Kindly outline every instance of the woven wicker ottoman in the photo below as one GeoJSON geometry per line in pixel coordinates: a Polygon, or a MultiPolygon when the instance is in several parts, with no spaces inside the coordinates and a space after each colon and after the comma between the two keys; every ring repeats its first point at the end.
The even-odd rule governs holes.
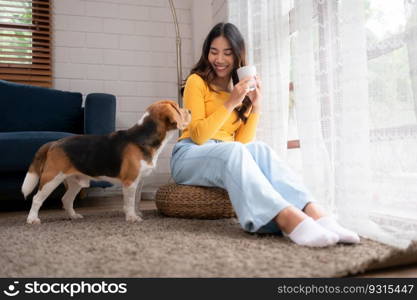
{"type": "Polygon", "coordinates": [[[206,187],[186,185],[182,185],[171,183],[160,187],[156,194],[155,201],[159,212],[166,216],[172,217],[187,218],[210,219],[231,218],[235,216],[232,206],[227,193],[224,189],[213,187],[206,187]]]}

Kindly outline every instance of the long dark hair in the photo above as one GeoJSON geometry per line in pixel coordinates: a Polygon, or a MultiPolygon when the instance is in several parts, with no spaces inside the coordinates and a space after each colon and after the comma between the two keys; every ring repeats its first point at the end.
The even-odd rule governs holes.
{"type": "MultiPolygon", "coordinates": [[[[204,42],[202,50],[202,54],[197,64],[192,69],[188,77],[193,74],[198,74],[207,84],[210,90],[217,92],[211,85],[216,78],[216,74],[208,60],[211,45],[214,39],[221,36],[225,37],[230,44],[234,58],[234,66],[231,75],[232,81],[235,86],[239,81],[236,70],[240,67],[246,65],[246,50],[244,40],[240,32],[236,26],[230,23],[219,23],[212,28],[204,42]]],[[[252,104],[249,98],[246,95],[241,105],[235,108],[239,118],[244,122],[246,122],[248,114],[252,108],[252,104]]]]}

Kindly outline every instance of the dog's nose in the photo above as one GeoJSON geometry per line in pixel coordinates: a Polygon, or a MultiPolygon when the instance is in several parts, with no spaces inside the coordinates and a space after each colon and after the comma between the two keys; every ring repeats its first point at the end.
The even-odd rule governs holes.
{"type": "Polygon", "coordinates": [[[187,109],[185,110],[190,114],[191,114],[191,110],[187,109]]]}

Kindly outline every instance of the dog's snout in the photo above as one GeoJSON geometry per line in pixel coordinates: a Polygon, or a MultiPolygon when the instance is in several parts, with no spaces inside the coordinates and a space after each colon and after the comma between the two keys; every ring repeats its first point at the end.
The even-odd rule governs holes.
{"type": "Polygon", "coordinates": [[[191,114],[191,110],[187,109],[185,110],[188,112],[186,113],[191,114]]]}

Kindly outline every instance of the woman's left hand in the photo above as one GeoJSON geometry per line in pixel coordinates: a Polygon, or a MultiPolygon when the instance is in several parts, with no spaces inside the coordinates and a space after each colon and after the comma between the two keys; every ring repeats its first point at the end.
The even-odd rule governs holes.
{"type": "Polygon", "coordinates": [[[256,89],[252,91],[248,92],[247,96],[248,96],[252,103],[253,107],[253,108],[252,112],[256,113],[260,112],[262,96],[262,84],[260,79],[258,75],[255,76],[256,84],[256,89]]]}

